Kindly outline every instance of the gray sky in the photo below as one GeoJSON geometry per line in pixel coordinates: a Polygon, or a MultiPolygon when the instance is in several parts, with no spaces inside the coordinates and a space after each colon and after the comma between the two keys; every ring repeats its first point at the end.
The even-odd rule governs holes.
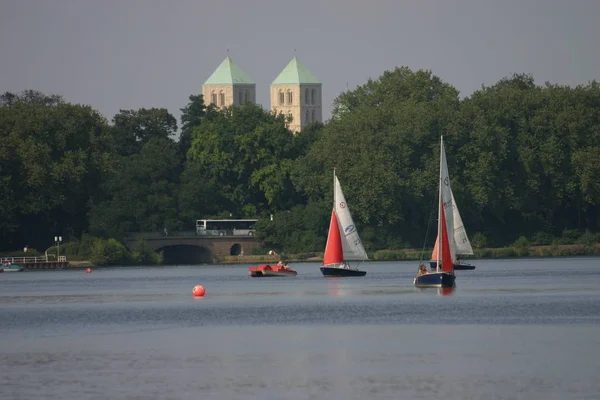
{"type": "Polygon", "coordinates": [[[431,70],[466,96],[483,85],[491,85],[512,73],[532,73],[538,84],[546,81],[568,85],[585,84],[600,77],[600,0],[278,0],[0,0],[0,92],[30,89],[63,95],[68,102],[88,104],[110,119],[121,109],[164,107],[179,118],[179,109],[185,106],[189,95],[201,93],[201,86],[227,54],[257,82],[257,102],[269,107],[268,86],[295,54],[323,82],[324,118],[330,118],[332,100],[348,85],[351,89],[397,66],[431,70]]]}

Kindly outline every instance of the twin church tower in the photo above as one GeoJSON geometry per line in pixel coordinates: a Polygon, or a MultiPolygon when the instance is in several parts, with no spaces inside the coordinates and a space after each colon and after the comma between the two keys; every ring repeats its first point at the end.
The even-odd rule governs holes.
{"type": "MultiPolygon", "coordinates": [[[[299,132],[306,126],[315,121],[322,122],[322,84],[295,56],[280,73],[270,85],[270,106],[272,111],[288,115],[291,119],[288,128],[293,132],[299,132]]],[[[203,84],[202,89],[205,104],[213,104],[220,108],[236,105],[240,105],[250,102],[256,103],[256,83],[228,56],[203,84]]]]}

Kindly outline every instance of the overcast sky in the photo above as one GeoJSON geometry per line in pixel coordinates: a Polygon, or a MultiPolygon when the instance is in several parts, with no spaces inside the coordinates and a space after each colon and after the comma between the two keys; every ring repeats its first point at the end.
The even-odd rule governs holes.
{"type": "Polygon", "coordinates": [[[0,92],[33,89],[62,95],[68,102],[89,104],[110,119],[121,109],[164,107],[178,117],[190,94],[201,94],[201,86],[227,54],[257,82],[257,102],[269,107],[268,86],[293,56],[296,48],[296,55],[323,84],[324,118],[330,118],[332,100],[347,86],[351,89],[397,66],[431,70],[466,96],[483,85],[490,85],[513,73],[531,73],[539,84],[545,81],[568,85],[585,84],[600,77],[600,0],[283,0],[0,0],[0,92]]]}

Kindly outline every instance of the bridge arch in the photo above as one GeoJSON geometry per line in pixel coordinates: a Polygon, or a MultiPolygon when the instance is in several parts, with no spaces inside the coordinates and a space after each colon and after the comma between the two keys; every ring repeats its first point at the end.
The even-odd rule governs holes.
{"type": "Polygon", "coordinates": [[[239,256],[243,255],[243,250],[242,246],[238,243],[235,243],[231,246],[230,251],[230,256],[239,256]]]}
{"type": "Polygon", "coordinates": [[[217,263],[223,261],[225,257],[252,254],[252,250],[258,243],[255,236],[196,236],[194,232],[169,232],[169,236],[166,236],[154,233],[140,233],[127,236],[124,241],[129,248],[133,247],[137,241],[141,240],[145,241],[150,249],[155,252],[159,251],[163,251],[164,259],[164,264],[184,263],[196,264],[205,263],[217,263]]]}
{"type": "Polygon", "coordinates": [[[179,265],[183,264],[187,265],[192,264],[198,264],[211,263],[213,260],[213,256],[210,250],[205,247],[185,244],[176,244],[162,247],[157,249],[156,252],[162,251],[163,255],[163,264],[172,265],[179,265]]]}

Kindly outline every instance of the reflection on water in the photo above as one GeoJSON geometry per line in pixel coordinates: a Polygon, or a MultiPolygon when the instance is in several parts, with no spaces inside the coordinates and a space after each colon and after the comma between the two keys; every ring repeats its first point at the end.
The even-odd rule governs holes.
{"type": "Polygon", "coordinates": [[[438,295],[445,296],[453,294],[456,288],[454,287],[446,287],[444,288],[437,288],[438,295]]]}
{"type": "Polygon", "coordinates": [[[0,393],[1,399],[97,399],[101,398],[216,399],[399,399],[429,399],[442,396],[447,399],[596,399],[600,389],[596,376],[600,366],[600,276],[598,259],[479,261],[475,271],[457,271],[457,288],[421,289],[413,287],[414,267],[413,263],[372,263],[367,276],[358,278],[323,279],[316,263],[294,264],[298,277],[256,280],[247,276],[247,265],[161,268],[122,268],[94,269],[93,275],[80,271],[31,272],[0,276],[0,393]],[[208,290],[205,298],[193,298],[191,288],[200,283],[208,290]],[[566,266],[577,270],[577,274],[566,273],[566,266]]]}

